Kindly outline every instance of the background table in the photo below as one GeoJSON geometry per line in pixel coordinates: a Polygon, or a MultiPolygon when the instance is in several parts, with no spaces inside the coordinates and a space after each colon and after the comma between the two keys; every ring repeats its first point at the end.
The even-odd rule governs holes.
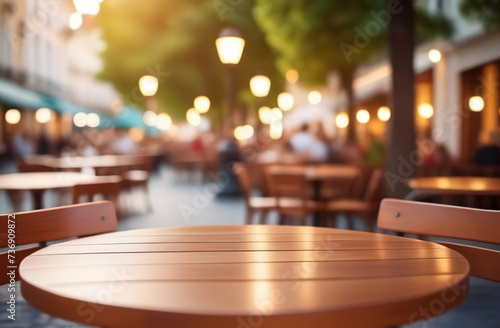
{"type": "Polygon", "coordinates": [[[135,166],[141,164],[143,160],[140,156],[124,155],[102,155],[98,156],[94,156],[84,157],[78,156],[58,157],[36,156],[29,157],[24,160],[28,164],[40,164],[60,170],[70,170],[86,168],[88,167],[96,169],[103,168],[115,168],[135,166]]]}
{"type": "Polygon", "coordinates": [[[32,191],[34,196],[34,206],[36,210],[42,208],[42,199],[43,191],[50,189],[56,189],[69,188],[79,183],[85,183],[94,181],[96,177],[91,175],[87,175],[79,173],[67,172],[39,172],[35,173],[17,173],[0,175],[0,190],[15,191],[32,191]]]}
{"type": "Polygon", "coordinates": [[[414,190],[406,196],[406,199],[414,200],[429,196],[440,195],[500,195],[500,178],[478,177],[423,177],[421,178],[415,178],[407,179],[407,184],[414,190]]]}
{"type": "Polygon", "coordinates": [[[429,316],[441,314],[463,300],[467,296],[469,268],[468,262],[456,252],[434,243],[379,234],[325,228],[290,226],[211,226],[144,229],[121,232],[79,239],[50,246],[31,255],[21,263],[22,294],[27,301],[44,312],[71,320],[101,327],[263,327],[370,327],[393,326],[421,319],[419,309],[439,305],[439,311],[429,311],[429,316]]]}

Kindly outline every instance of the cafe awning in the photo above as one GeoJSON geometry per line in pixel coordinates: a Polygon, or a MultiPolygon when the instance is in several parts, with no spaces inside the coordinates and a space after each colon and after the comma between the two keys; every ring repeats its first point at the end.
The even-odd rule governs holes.
{"type": "Polygon", "coordinates": [[[5,79],[0,79],[0,102],[6,105],[14,107],[36,109],[42,107],[50,107],[50,101],[44,96],[40,94],[25,88],[5,79]]]}

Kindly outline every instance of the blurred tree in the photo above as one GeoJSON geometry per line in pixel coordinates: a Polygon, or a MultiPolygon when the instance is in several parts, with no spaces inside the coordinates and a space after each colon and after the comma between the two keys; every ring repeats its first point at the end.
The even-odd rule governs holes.
{"type": "Polygon", "coordinates": [[[215,43],[220,31],[229,24],[239,28],[246,41],[244,52],[238,68],[238,78],[237,87],[239,100],[247,107],[251,107],[253,100],[249,88],[249,80],[258,71],[262,71],[272,79],[272,86],[268,100],[274,105],[277,94],[283,89],[284,79],[275,67],[275,56],[266,43],[263,35],[254,22],[251,11],[255,1],[203,0],[150,0],[146,3],[134,0],[108,0],[101,3],[101,11],[97,17],[107,47],[101,54],[104,65],[99,77],[112,82],[125,101],[144,108],[145,102],[137,87],[138,79],[145,74],[158,76],[160,83],[157,97],[159,104],[159,111],[168,113],[175,119],[184,121],[186,110],[193,106],[193,101],[196,96],[205,95],[211,99],[212,105],[208,114],[216,125],[220,122],[222,114],[224,68],[218,58],[215,43]]]}
{"type": "Polygon", "coordinates": [[[500,28],[500,0],[462,0],[460,9],[463,15],[468,18],[472,19],[477,20],[482,23],[486,30],[491,30],[495,29],[500,28]]]}
{"type": "MultiPolygon", "coordinates": [[[[257,0],[254,12],[257,22],[266,33],[266,41],[279,53],[278,68],[283,72],[292,68],[298,70],[301,83],[312,85],[324,85],[328,74],[335,70],[341,73],[343,85],[347,93],[350,122],[355,122],[355,114],[353,108],[353,74],[356,66],[385,49],[387,38],[387,28],[392,17],[401,10],[399,1],[385,0],[358,0],[354,1],[336,0],[321,1],[301,0],[257,0]]],[[[417,10],[417,33],[420,38],[425,39],[441,34],[451,35],[451,26],[443,17],[430,15],[421,10],[417,10]]],[[[354,141],[354,124],[348,124],[348,139],[354,141]]]]}

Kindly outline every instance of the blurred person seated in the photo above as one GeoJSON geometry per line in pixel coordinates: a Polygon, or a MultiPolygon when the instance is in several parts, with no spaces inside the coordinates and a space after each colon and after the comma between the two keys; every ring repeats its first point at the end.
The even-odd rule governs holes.
{"type": "Polygon", "coordinates": [[[45,130],[46,129],[44,129],[39,136],[37,142],[37,146],[38,154],[41,155],[49,155],[50,153],[50,147],[51,147],[49,139],[45,130]]]}
{"type": "Polygon", "coordinates": [[[304,157],[305,160],[310,159],[316,161],[326,161],[328,158],[328,146],[324,142],[317,138],[314,134],[310,132],[307,124],[303,124],[300,131],[292,136],[289,141],[293,151],[297,155],[304,157]]]}
{"type": "Polygon", "coordinates": [[[486,134],[481,134],[479,142],[479,145],[475,151],[473,159],[473,163],[477,165],[500,165],[500,135],[499,131],[490,131],[489,136],[486,134]]]}
{"type": "Polygon", "coordinates": [[[26,157],[34,155],[34,146],[29,137],[29,134],[25,131],[21,131],[23,132],[18,132],[13,136],[12,141],[12,150],[13,154],[16,159],[22,159],[26,157]]]}
{"type": "Polygon", "coordinates": [[[128,131],[124,130],[121,130],[116,132],[116,137],[111,140],[108,145],[108,150],[112,153],[116,155],[131,155],[136,153],[136,147],[135,143],[129,135],[128,131]]]}

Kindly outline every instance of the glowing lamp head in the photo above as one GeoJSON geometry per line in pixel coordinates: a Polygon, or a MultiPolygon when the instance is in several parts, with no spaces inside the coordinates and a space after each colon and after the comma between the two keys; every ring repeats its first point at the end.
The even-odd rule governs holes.
{"type": "Polygon", "coordinates": [[[19,123],[21,119],[21,114],[19,110],[17,109],[9,109],[5,114],[5,119],[7,123],[14,125],[19,123]]]}
{"type": "Polygon", "coordinates": [[[284,111],[288,111],[292,109],[294,105],[294,98],[292,94],[285,92],[278,94],[278,100],[277,98],[278,104],[278,106],[284,111]]]}
{"type": "Polygon", "coordinates": [[[391,116],[391,112],[389,107],[387,106],[383,106],[378,109],[377,116],[381,122],[382,121],[385,122],[389,120],[391,116]]]}
{"type": "Polygon", "coordinates": [[[440,51],[436,49],[433,49],[428,52],[428,57],[430,61],[434,63],[438,63],[441,60],[442,56],[441,52],[440,51]]]}
{"type": "Polygon", "coordinates": [[[216,40],[216,46],[218,54],[220,59],[223,64],[238,64],[241,58],[245,44],[245,40],[241,36],[241,35],[237,29],[229,27],[222,30],[220,36],[216,40]]]}
{"type": "Polygon", "coordinates": [[[425,104],[420,104],[418,107],[418,112],[420,116],[426,119],[428,119],[432,117],[434,113],[434,110],[432,105],[427,103],[423,103],[425,104]]]}
{"type": "Polygon", "coordinates": [[[298,74],[297,70],[293,69],[291,69],[287,71],[285,76],[287,81],[291,83],[295,83],[297,82],[299,78],[299,74],[298,74]]]}
{"type": "Polygon", "coordinates": [[[339,113],[336,117],[336,126],[339,128],[345,128],[348,126],[349,122],[349,116],[345,113],[339,113]]]}
{"type": "Polygon", "coordinates": [[[360,109],[356,114],[356,119],[359,123],[364,124],[368,123],[370,119],[370,115],[368,111],[364,109],[360,109]]]}
{"type": "Polygon", "coordinates": [[[83,23],[83,19],[82,15],[79,12],[75,12],[71,14],[69,18],[69,26],[72,30],[76,30],[81,27],[83,23]]]}
{"type": "Polygon", "coordinates": [[[484,100],[482,97],[478,96],[474,96],[469,99],[469,106],[471,110],[471,111],[478,112],[482,111],[485,105],[484,100]]]}
{"type": "Polygon", "coordinates": [[[89,113],[86,117],[86,125],[91,128],[95,128],[99,126],[100,122],[100,118],[98,114],[94,113],[89,113]]]}
{"type": "Polygon", "coordinates": [[[318,91],[311,91],[308,95],[308,99],[309,103],[313,104],[314,105],[321,103],[322,99],[322,96],[320,92],[318,91]]]}
{"type": "Polygon", "coordinates": [[[139,80],[139,86],[140,90],[144,97],[145,96],[153,96],[157,93],[159,83],[157,78],[151,75],[143,75],[139,80]]]}
{"type": "Polygon", "coordinates": [[[272,113],[270,108],[266,106],[260,107],[258,113],[260,121],[264,124],[270,124],[272,119],[272,113]]]}
{"type": "Polygon", "coordinates": [[[78,112],[80,113],[76,113],[73,118],[73,122],[76,127],[78,127],[82,128],[86,126],[87,122],[87,114],[83,112],[78,112]]]}
{"type": "Polygon", "coordinates": [[[201,122],[201,116],[198,111],[194,108],[190,108],[186,113],[186,119],[188,123],[192,126],[199,126],[201,122]]]}
{"type": "Polygon", "coordinates": [[[99,13],[100,7],[100,3],[104,0],[73,0],[74,5],[79,14],[97,15],[99,13]]]}
{"type": "Polygon", "coordinates": [[[52,111],[48,108],[39,108],[35,113],[35,118],[38,123],[43,124],[49,122],[52,117],[52,111]]]}
{"type": "Polygon", "coordinates": [[[172,125],[172,121],[170,116],[168,114],[164,113],[160,113],[157,118],[157,122],[156,127],[159,129],[164,131],[169,129],[172,125]]]}
{"type": "Polygon", "coordinates": [[[143,115],[143,120],[146,125],[152,127],[156,125],[157,124],[157,120],[158,118],[156,113],[152,111],[145,111],[143,115]]]}
{"type": "Polygon", "coordinates": [[[267,76],[261,75],[257,75],[253,77],[252,77],[250,81],[250,87],[252,94],[256,97],[264,97],[268,95],[270,90],[271,85],[271,81],[270,80],[267,76]]]}
{"type": "Polygon", "coordinates": [[[206,113],[209,111],[211,103],[209,98],[205,96],[199,96],[195,98],[194,103],[194,108],[200,113],[206,113]]]}

